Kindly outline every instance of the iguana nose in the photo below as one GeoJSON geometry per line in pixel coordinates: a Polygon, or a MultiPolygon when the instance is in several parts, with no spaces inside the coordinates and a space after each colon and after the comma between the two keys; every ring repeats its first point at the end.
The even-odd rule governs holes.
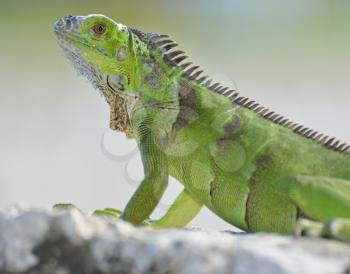
{"type": "Polygon", "coordinates": [[[63,28],[65,23],[64,19],[62,18],[58,19],[54,24],[54,26],[53,26],[55,30],[59,30],[63,28]]]}
{"type": "Polygon", "coordinates": [[[61,30],[68,31],[76,31],[77,29],[78,24],[79,20],[78,20],[77,16],[73,16],[69,15],[70,16],[66,16],[59,19],[54,23],[54,29],[58,31],[63,31],[61,30]]]}

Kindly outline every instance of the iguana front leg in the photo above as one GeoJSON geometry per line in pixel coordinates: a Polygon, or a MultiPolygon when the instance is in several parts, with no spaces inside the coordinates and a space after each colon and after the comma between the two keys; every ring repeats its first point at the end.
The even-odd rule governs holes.
{"type": "MultiPolygon", "coordinates": [[[[151,221],[149,217],[159,202],[168,184],[168,173],[167,160],[166,156],[162,150],[154,133],[157,131],[152,130],[151,126],[152,119],[144,119],[142,120],[148,122],[141,122],[138,128],[139,142],[139,148],[141,153],[145,177],[142,182],[129,201],[125,209],[122,213],[118,210],[110,208],[95,211],[94,215],[105,216],[114,218],[118,217],[136,225],[149,225],[156,228],[175,227],[182,227],[189,223],[199,212],[203,204],[192,198],[189,193],[184,189],[163,217],[158,220],[151,221]]],[[[65,209],[73,207],[69,204],[60,204],[55,207],[65,209]]]]}
{"type": "MultiPolygon", "coordinates": [[[[199,212],[203,206],[202,202],[195,201],[185,189],[179,195],[174,202],[163,216],[163,217],[157,220],[152,220],[148,219],[143,221],[142,224],[148,226],[155,228],[185,227],[199,212]]],[[[122,212],[116,209],[110,208],[106,208],[106,209],[94,211],[94,215],[106,217],[117,218],[121,216],[122,212]]],[[[78,208],[71,204],[58,204],[54,206],[54,208],[60,210],[78,209],[80,211],[78,208]]]]}
{"type": "Polygon", "coordinates": [[[159,228],[172,227],[183,227],[195,217],[201,209],[203,204],[193,199],[187,191],[183,190],[162,218],[154,221],[148,219],[151,214],[160,200],[166,188],[168,181],[168,173],[167,160],[166,156],[162,150],[154,133],[156,131],[151,128],[152,119],[143,119],[143,121],[148,121],[148,123],[142,122],[138,130],[140,138],[140,142],[139,146],[143,162],[145,178],[130,200],[121,216],[121,218],[134,224],[144,224],[159,228]]]}
{"type": "Polygon", "coordinates": [[[290,186],[289,195],[296,205],[310,218],[319,222],[307,220],[300,220],[297,226],[298,230],[305,232],[308,234],[316,234],[341,240],[350,241],[350,198],[350,181],[334,178],[321,177],[303,176],[298,176],[291,181],[290,186]]]}
{"type": "MultiPolygon", "coordinates": [[[[142,124],[140,127],[140,137],[139,148],[141,153],[145,177],[127,204],[126,208],[122,213],[118,210],[110,208],[102,210],[96,210],[93,214],[98,216],[117,217],[132,223],[135,225],[144,224],[149,224],[149,217],[159,202],[168,184],[168,170],[166,157],[157,144],[155,137],[147,124],[142,124]]],[[[68,210],[73,208],[77,209],[78,208],[71,204],[58,204],[53,207],[62,210],[68,210]]]]}
{"type": "Polygon", "coordinates": [[[201,209],[203,205],[201,202],[195,201],[185,189],[179,195],[175,201],[168,210],[163,217],[158,220],[152,221],[149,222],[150,226],[157,228],[178,227],[184,227],[198,214],[201,209]]]}
{"type": "Polygon", "coordinates": [[[168,176],[169,176],[166,156],[162,150],[154,133],[151,127],[152,123],[152,119],[143,119],[138,128],[139,140],[139,147],[143,164],[145,177],[140,185],[127,204],[127,205],[121,216],[121,219],[128,221],[136,225],[140,224],[148,218],[159,202],[168,184],[168,176]]]}

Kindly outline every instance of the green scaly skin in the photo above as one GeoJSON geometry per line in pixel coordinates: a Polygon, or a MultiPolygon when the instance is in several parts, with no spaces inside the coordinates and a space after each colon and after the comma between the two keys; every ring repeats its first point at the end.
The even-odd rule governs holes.
{"type": "MultiPolygon", "coordinates": [[[[90,80],[105,96],[113,113],[122,118],[113,128],[128,132],[128,136],[136,139],[141,153],[145,177],[125,208],[120,217],[136,225],[147,223],[154,227],[182,227],[192,220],[204,205],[224,220],[246,231],[261,231],[292,234],[295,228],[304,232],[346,240],[350,240],[350,146],[330,139],[324,139],[315,132],[293,124],[242,97],[238,97],[230,91],[208,83],[190,68],[186,72],[180,65],[182,53],[171,51],[173,46],[169,38],[152,33],[146,33],[121,25],[102,15],[64,17],[55,23],[54,31],[63,50],[76,68],[90,80]],[[162,219],[153,221],[148,219],[167,187],[169,175],[175,178],[185,186],[182,192],[162,219]]],[[[118,216],[120,212],[107,209],[106,214],[118,216]]]]}

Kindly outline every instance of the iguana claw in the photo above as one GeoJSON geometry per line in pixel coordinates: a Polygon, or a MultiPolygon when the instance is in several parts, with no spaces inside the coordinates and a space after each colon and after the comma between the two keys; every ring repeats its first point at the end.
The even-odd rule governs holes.
{"type": "Polygon", "coordinates": [[[74,209],[79,211],[82,212],[82,210],[81,210],[73,204],[69,203],[58,203],[60,204],[55,204],[53,207],[53,209],[61,211],[70,210],[74,209]]]}

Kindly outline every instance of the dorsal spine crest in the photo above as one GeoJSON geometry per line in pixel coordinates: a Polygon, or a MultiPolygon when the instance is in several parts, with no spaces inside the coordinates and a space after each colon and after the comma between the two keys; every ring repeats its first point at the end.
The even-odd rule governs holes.
{"type": "Polygon", "coordinates": [[[213,92],[228,97],[235,103],[240,106],[251,110],[259,114],[262,118],[284,127],[291,129],[294,133],[321,144],[325,147],[332,150],[348,154],[350,155],[350,145],[342,142],[333,137],[330,137],[322,134],[317,131],[293,122],[281,115],[263,106],[247,97],[241,96],[239,94],[236,90],[223,86],[219,83],[212,84],[212,79],[207,76],[201,76],[203,72],[199,66],[194,65],[191,61],[183,63],[184,60],[188,58],[184,51],[180,50],[170,51],[179,45],[167,35],[161,35],[154,33],[144,33],[138,30],[130,28],[133,33],[151,49],[158,49],[162,52],[165,63],[171,66],[176,67],[183,71],[183,77],[190,81],[195,81],[202,86],[208,89],[208,91],[213,92]]]}

